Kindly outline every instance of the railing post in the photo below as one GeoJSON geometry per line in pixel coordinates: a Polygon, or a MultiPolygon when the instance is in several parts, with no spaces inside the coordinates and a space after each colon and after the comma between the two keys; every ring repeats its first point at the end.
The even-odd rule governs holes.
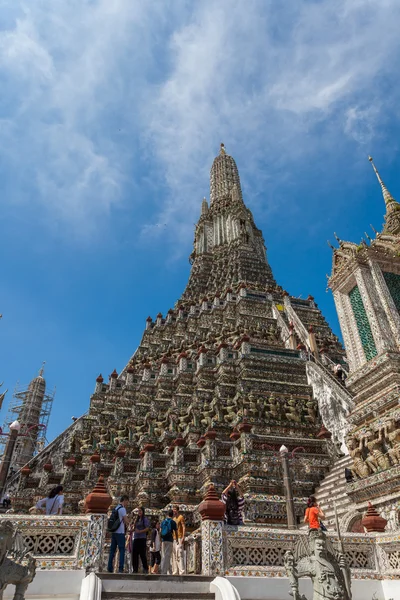
{"type": "Polygon", "coordinates": [[[288,449],[283,445],[280,449],[280,453],[283,471],[283,480],[285,491],[286,500],[287,520],[287,524],[289,529],[293,529],[297,527],[296,522],[295,516],[295,512],[291,480],[289,469],[288,458],[288,449]]]}
{"type": "Polygon", "coordinates": [[[202,517],[201,531],[202,545],[202,575],[223,575],[225,571],[223,545],[223,530],[224,524],[225,504],[219,500],[215,490],[214,485],[211,484],[203,501],[199,506],[199,511],[202,517]]]}

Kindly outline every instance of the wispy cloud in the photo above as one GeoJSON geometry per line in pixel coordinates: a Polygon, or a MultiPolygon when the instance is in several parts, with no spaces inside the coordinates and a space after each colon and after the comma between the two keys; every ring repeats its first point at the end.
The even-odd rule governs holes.
{"type": "Polygon", "coordinates": [[[5,93],[0,100],[0,152],[7,167],[16,170],[22,165],[21,190],[31,181],[31,194],[49,213],[74,228],[87,227],[87,216],[103,216],[114,205],[125,201],[124,185],[130,177],[140,177],[134,166],[144,156],[155,183],[169,188],[169,196],[160,198],[157,219],[143,228],[146,236],[160,232],[166,223],[172,236],[188,236],[199,205],[212,156],[221,140],[226,142],[229,150],[247,167],[242,170],[244,185],[257,196],[274,171],[282,174],[327,146],[318,129],[322,125],[329,130],[332,153],[338,136],[348,136],[363,146],[374,139],[380,116],[398,102],[398,88],[385,88],[384,81],[397,77],[396,66],[400,57],[400,3],[396,0],[368,0],[278,3],[266,0],[181,2],[143,2],[131,0],[38,0],[28,5],[2,0],[7,25],[0,33],[0,82],[5,93]]]}

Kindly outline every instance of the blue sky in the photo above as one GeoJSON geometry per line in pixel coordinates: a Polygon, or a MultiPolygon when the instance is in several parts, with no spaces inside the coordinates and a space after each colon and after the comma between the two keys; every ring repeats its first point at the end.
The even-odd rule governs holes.
{"type": "Polygon", "coordinates": [[[109,375],[114,368],[121,370],[138,345],[147,315],[165,314],[183,291],[189,272],[188,258],[202,197],[209,195],[209,168],[222,140],[238,163],[245,199],[266,239],[269,259],[278,282],[293,295],[313,295],[337,334],[338,327],[331,295],[324,292],[332,258],[326,240],[336,231],[340,237],[358,242],[371,223],[380,230],[384,211],[383,198],[367,157],[371,153],[390,192],[400,200],[400,87],[398,82],[400,7],[398,0],[289,0],[285,2],[262,0],[234,1],[36,0],[32,2],[0,0],[0,198],[2,218],[0,245],[0,379],[12,391],[17,381],[28,383],[46,359],[46,381],[57,390],[48,436],[49,440],[69,424],[71,416],[86,412],[97,374],[109,375]]]}

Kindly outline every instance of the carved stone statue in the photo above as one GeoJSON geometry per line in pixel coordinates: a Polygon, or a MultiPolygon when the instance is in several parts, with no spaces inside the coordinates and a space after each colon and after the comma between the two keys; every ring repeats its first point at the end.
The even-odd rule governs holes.
{"type": "Polygon", "coordinates": [[[127,426],[127,421],[120,421],[117,426],[116,435],[114,439],[115,445],[122,445],[122,446],[129,442],[129,430],[127,426]]]}
{"type": "Polygon", "coordinates": [[[369,451],[371,456],[375,459],[376,464],[382,469],[384,470],[390,467],[390,461],[388,457],[382,451],[382,441],[381,437],[375,438],[373,432],[368,432],[368,440],[366,445],[369,451]]]}
{"type": "Polygon", "coordinates": [[[34,558],[26,552],[21,534],[15,531],[14,527],[11,521],[4,520],[0,522],[0,600],[2,600],[4,591],[7,585],[11,584],[15,585],[15,589],[14,600],[24,600],[26,591],[29,585],[35,577],[36,562],[34,558]],[[11,551],[11,557],[7,557],[7,553],[11,551]]]}
{"type": "Polygon", "coordinates": [[[361,478],[367,477],[370,473],[370,469],[368,464],[365,461],[362,454],[362,441],[357,446],[357,440],[353,437],[349,437],[346,442],[348,449],[353,461],[353,469],[357,475],[361,478]]]}
{"type": "Polygon", "coordinates": [[[299,594],[299,578],[307,576],[311,578],[313,583],[313,600],[351,600],[350,577],[350,572],[343,555],[339,553],[339,559],[336,558],[334,549],[330,541],[321,530],[311,530],[307,539],[303,536],[297,540],[294,552],[290,551],[286,552],[284,561],[286,570],[290,583],[293,600],[307,600],[306,596],[299,594]]]}
{"type": "Polygon", "coordinates": [[[83,438],[81,441],[80,448],[81,453],[83,450],[90,449],[88,448],[93,449],[93,444],[92,437],[90,434],[87,438],[83,438]]]}
{"type": "Polygon", "coordinates": [[[394,464],[400,464],[400,427],[395,425],[394,419],[392,421],[392,425],[386,433],[388,441],[391,447],[388,451],[390,458],[394,464]]]}
{"type": "Polygon", "coordinates": [[[110,443],[110,433],[108,429],[103,427],[100,433],[99,444],[98,444],[100,449],[107,447],[110,443]]]}

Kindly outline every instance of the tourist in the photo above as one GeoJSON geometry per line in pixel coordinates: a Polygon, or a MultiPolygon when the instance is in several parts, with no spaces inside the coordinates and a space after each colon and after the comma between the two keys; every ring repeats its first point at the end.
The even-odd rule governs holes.
{"type": "Polygon", "coordinates": [[[150,547],[150,564],[149,573],[158,574],[161,561],[161,543],[160,522],[161,521],[157,520],[153,527],[151,532],[150,547]]]}
{"type": "Polygon", "coordinates": [[[354,476],[352,470],[346,467],[345,470],[345,475],[346,483],[352,483],[354,480],[354,476]]]}
{"type": "Polygon", "coordinates": [[[334,368],[334,373],[337,378],[341,384],[344,384],[345,382],[346,377],[342,367],[341,364],[338,363],[334,368]]]}
{"type": "Polygon", "coordinates": [[[186,529],[185,526],[185,521],[184,517],[180,512],[179,505],[173,505],[173,512],[174,520],[176,524],[177,528],[174,534],[172,564],[173,575],[182,575],[185,573],[184,560],[184,541],[186,529]]]}
{"type": "Polygon", "coordinates": [[[147,539],[147,534],[150,528],[150,521],[145,515],[145,511],[143,507],[140,507],[132,529],[130,538],[131,542],[132,562],[132,567],[133,573],[137,573],[139,566],[139,556],[142,563],[143,570],[146,574],[148,572],[147,551],[146,543],[147,539]]]}
{"type": "Polygon", "coordinates": [[[307,507],[304,518],[304,523],[308,523],[309,527],[309,530],[315,530],[320,529],[326,532],[326,526],[322,523],[321,519],[325,518],[325,515],[322,510],[319,506],[316,500],[315,496],[310,496],[307,502],[307,507]]]}
{"type": "Polygon", "coordinates": [[[41,510],[45,509],[45,515],[59,515],[62,513],[63,497],[63,485],[58,485],[51,490],[46,498],[39,500],[36,505],[36,509],[41,510]]]}
{"type": "Polygon", "coordinates": [[[126,507],[129,499],[127,495],[122,495],[119,503],[113,510],[108,523],[109,529],[112,528],[111,535],[111,543],[107,571],[112,574],[113,570],[113,564],[117,546],[119,551],[119,573],[124,573],[125,551],[125,537],[127,525],[128,524],[126,507]]]}
{"type": "Polygon", "coordinates": [[[163,521],[161,524],[161,538],[162,542],[161,549],[161,553],[162,557],[161,562],[161,574],[170,575],[172,571],[171,570],[171,561],[173,550],[173,533],[177,531],[177,525],[173,518],[174,515],[173,510],[170,510],[167,517],[163,521]]]}
{"type": "Polygon", "coordinates": [[[10,496],[8,493],[4,495],[3,502],[3,508],[5,509],[9,509],[11,505],[11,501],[10,496]]]}
{"type": "Polygon", "coordinates": [[[240,487],[235,480],[232,480],[222,493],[221,500],[226,505],[225,518],[225,522],[229,525],[242,525],[243,523],[244,497],[240,487]]]}

